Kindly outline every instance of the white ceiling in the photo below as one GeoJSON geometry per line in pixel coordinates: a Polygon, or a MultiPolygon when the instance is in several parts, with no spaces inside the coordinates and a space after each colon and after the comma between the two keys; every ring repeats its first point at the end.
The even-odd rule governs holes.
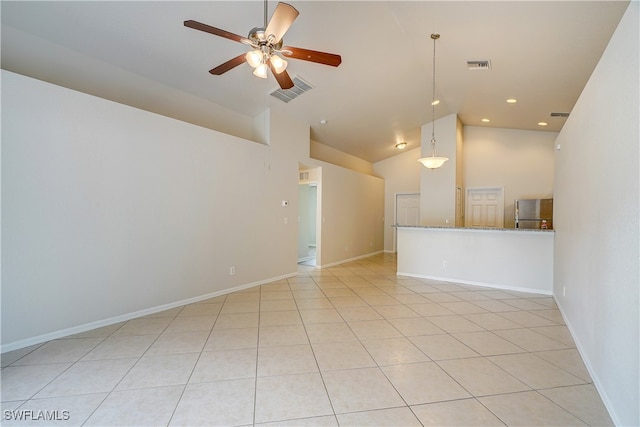
{"type": "MultiPolygon", "coordinates": [[[[284,38],[287,45],[340,54],[343,62],[338,68],[297,60],[289,60],[288,72],[309,82],[315,88],[287,104],[267,95],[279,86],[272,77],[265,81],[254,77],[246,63],[221,76],[209,75],[208,70],[247,50],[245,45],[182,26],[189,18],[245,37],[252,27],[263,26],[263,1],[251,1],[103,1],[41,2],[2,0],[2,68],[141,108],[232,133],[239,117],[254,117],[273,104],[310,125],[312,139],[372,162],[397,154],[393,144],[404,139],[412,149],[420,145],[420,125],[431,121],[431,88],[433,43],[429,34],[436,32],[442,34],[437,44],[437,118],[457,112],[464,125],[536,130],[559,131],[566,119],[549,117],[551,112],[570,112],[599,59],[629,1],[496,1],[446,2],[424,1],[289,1],[301,13],[284,38]],[[466,60],[491,60],[490,71],[469,71],[466,60]],[[509,96],[519,99],[513,106],[504,102],[509,96]],[[537,125],[540,120],[550,123],[544,129],[537,125]],[[480,121],[485,117],[491,120],[487,125],[480,121]]],[[[277,3],[269,1],[269,16],[277,3]]]]}

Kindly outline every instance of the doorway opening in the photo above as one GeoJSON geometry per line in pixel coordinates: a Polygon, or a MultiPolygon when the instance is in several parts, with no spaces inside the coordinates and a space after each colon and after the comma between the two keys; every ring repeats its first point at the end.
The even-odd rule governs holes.
{"type": "Polygon", "coordinates": [[[320,265],[320,230],[321,224],[318,219],[321,218],[320,193],[320,184],[321,168],[308,168],[301,165],[299,172],[298,193],[298,265],[312,266],[314,267],[320,265]]]}

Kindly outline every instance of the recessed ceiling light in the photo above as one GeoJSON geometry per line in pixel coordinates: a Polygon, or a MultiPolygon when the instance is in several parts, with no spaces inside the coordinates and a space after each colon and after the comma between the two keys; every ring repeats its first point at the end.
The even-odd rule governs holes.
{"type": "Polygon", "coordinates": [[[434,106],[439,104],[440,103],[439,99],[437,99],[433,101],[431,105],[433,105],[434,106]]]}
{"type": "Polygon", "coordinates": [[[486,118],[482,118],[484,119],[481,119],[481,121],[486,123],[490,122],[490,119],[486,118]]]}
{"type": "Polygon", "coordinates": [[[541,126],[546,126],[549,124],[546,122],[538,122],[538,125],[541,126]]]}
{"type": "Polygon", "coordinates": [[[321,119],[323,120],[320,120],[320,124],[323,125],[325,125],[329,122],[325,119],[321,119]]]}
{"type": "Polygon", "coordinates": [[[399,150],[403,150],[405,147],[406,149],[407,143],[403,141],[402,142],[398,142],[395,146],[395,148],[399,150]]]}
{"type": "Polygon", "coordinates": [[[517,99],[513,98],[510,98],[506,100],[507,103],[511,103],[512,104],[517,103],[517,99]]]}

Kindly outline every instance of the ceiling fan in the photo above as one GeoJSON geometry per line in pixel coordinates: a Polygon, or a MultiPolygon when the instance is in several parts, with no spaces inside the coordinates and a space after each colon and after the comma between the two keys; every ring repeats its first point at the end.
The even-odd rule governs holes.
{"type": "Polygon", "coordinates": [[[289,89],[295,85],[286,70],[287,62],[277,54],[290,58],[314,62],[337,67],[341,62],[341,56],[334,54],[289,46],[283,46],[283,36],[300,13],[293,6],[286,3],[279,2],[271,18],[267,25],[267,0],[264,1],[264,27],[253,28],[249,33],[247,38],[192,20],[183,21],[185,26],[245,44],[253,48],[248,53],[244,53],[210,70],[211,74],[220,75],[232,69],[246,61],[254,68],[253,74],[261,78],[267,78],[269,68],[282,89],[289,89]]]}

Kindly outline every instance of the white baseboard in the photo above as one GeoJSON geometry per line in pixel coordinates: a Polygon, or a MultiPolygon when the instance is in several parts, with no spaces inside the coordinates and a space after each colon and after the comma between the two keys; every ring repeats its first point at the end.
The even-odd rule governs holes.
{"type": "Polygon", "coordinates": [[[326,268],[331,267],[342,264],[361,259],[365,258],[382,253],[384,252],[382,251],[376,251],[374,252],[347,259],[337,261],[319,266],[317,267],[322,268],[326,268]]]}
{"type": "Polygon", "coordinates": [[[88,331],[94,329],[115,324],[143,316],[149,315],[181,306],[194,303],[218,296],[224,295],[268,283],[296,276],[299,273],[295,272],[280,276],[241,285],[231,288],[161,305],[105,319],[84,324],[9,343],[0,346],[0,353],[11,351],[53,340],[88,331]]]}
{"type": "Polygon", "coordinates": [[[433,280],[450,283],[457,283],[476,286],[479,286],[496,289],[538,294],[542,295],[551,296],[553,295],[552,291],[542,291],[544,290],[526,288],[514,286],[500,285],[492,283],[479,282],[473,281],[456,279],[452,278],[432,276],[413,274],[414,273],[397,272],[395,275],[433,280]]]}
{"type": "Polygon", "coordinates": [[[554,299],[563,318],[565,324],[569,330],[578,351],[596,389],[615,426],[620,426],[622,424],[613,410],[613,406],[608,396],[605,392],[601,382],[595,371],[580,342],[576,339],[576,335],[573,328],[566,315],[561,305],[554,295],[554,299]]]}

